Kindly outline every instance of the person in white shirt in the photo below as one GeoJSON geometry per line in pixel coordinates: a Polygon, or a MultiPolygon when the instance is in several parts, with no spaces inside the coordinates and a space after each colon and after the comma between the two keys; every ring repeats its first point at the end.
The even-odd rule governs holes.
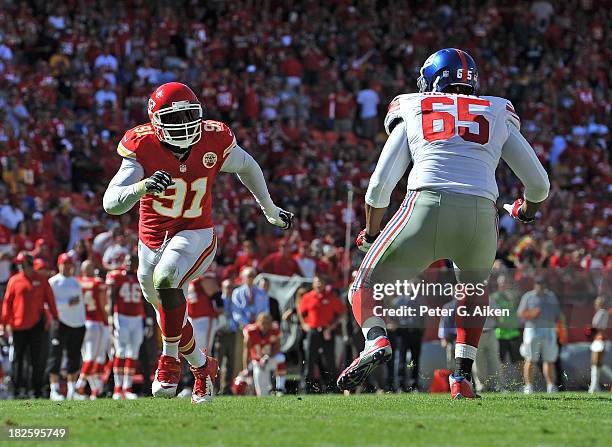
{"type": "Polygon", "coordinates": [[[49,283],[54,294],[58,313],[59,324],[51,335],[51,344],[47,370],[48,368],[51,391],[50,400],[64,400],[64,396],[60,393],[59,374],[65,350],[67,360],[66,367],[68,388],[66,398],[73,399],[75,392],[75,383],[80,373],[81,359],[81,349],[85,333],[86,312],[80,284],[74,276],[75,267],[73,260],[64,252],[57,259],[59,273],[49,279],[49,283]]]}

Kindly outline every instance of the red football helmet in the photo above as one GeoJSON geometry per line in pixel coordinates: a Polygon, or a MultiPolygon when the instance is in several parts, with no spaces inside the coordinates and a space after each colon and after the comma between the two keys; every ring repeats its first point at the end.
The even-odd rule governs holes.
{"type": "Polygon", "coordinates": [[[151,123],[159,140],[182,149],[186,149],[200,140],[202,132],[201,123],[203,115],[202,107],[196,95],[187,85],[176,82],[171,82],[159,86],[151,95],[148,102],[148,112],[151,123]]]}

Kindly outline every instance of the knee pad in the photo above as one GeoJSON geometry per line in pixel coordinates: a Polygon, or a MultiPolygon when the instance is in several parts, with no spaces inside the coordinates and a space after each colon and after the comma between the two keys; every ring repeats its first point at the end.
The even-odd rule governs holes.
{"type": "Polygon", "coordinates": [[[176,266],[163,264],[160,262],[155,268],[153,272],[153,285],[156,290],[161,289],[178,288],[178,270],[176,266]]]}

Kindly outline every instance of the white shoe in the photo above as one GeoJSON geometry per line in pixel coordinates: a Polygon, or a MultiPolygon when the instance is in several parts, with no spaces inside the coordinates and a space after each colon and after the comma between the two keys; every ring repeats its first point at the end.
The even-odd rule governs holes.
{"type": "Polygon", "coordinates": [[[192,388],[186,387],[187,388],[183,388],[180,393],[178,393],[177,397],[180,398],[188,398],[192,396],[192,388]]]}
{"type": "Polygon", "coordinates": [[[559,392],[559,390],[557,386],[552,384],[547,384],[547,393],[555,393],[559,392]]]}
{"type": "Polygon", "coordinates": [[[120,400],[124,398],[123,393],[119,392],[114,392],[112,396],[112,399],[115,400],[120,400]]]}
{"type": "Polygon", "coordinates": [[[275,396],[278,397],[282,397],[286,394],[285,390],[278,390],[275,392],[275,396]]]}
{"type": "Polygon", "coordinates": [[[130,400],[134,400],[138,399],[138,395],[132,392],[124,392],[123,395],[125,399],[130,400]]]}
{"type": "Polygon", "coordinates": [[[175,397],[178,384],[180,380],[182,368],[180,362],[175,358],[170,356],[162,355],[159,360],[158,367],[155,374],[155,378],[152,384],[152,393],[153,397],[171,398],[175,397]]]}
{"type": "Polygon", "coordinates": [[[523,393],[526,394],[532,394],[534,392],[533,387],[531,384],[525,384],[523,389],[523,393]]]}
{"type": "Polygon", "coordinates": [[[76,392],[72,397],[73,400],[80,401],[89,400],[90,398],[89,396],[76,392]]]}
{"type": "Polygon", "coordinates": [[[603,391],[602,390],[598,383],[595,385],[591,384],[588,390],[588,393],[592,394],[603,391]]]}
{"type": "Polygon", "coordinates": [[[65,396],[58,392],[52,391],[50,393],[50,400],[55,401],[63,401],[66,399],[65,396]]]}

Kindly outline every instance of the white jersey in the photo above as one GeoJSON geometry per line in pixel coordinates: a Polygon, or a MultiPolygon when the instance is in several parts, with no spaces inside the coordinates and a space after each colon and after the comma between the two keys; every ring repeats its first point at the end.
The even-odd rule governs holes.
{"type": "Polygon", "coordinates": [[[86,318],[86,314],[81,285],[74,276],[67,277],[59,273],[48,280],[54,295],[58,314],[59,321],[68,326],[73,327],[81,327],[85,325],[86,318]]]}
{"type": "Polygon", "coordinates": [[[477,96],[429,92],[399,95],[390,104],[384,123],[386,131],[390,135],[394,126],[403,121],[411,158],[414,164],[408,179],[408,190],[426,189],[474,195],[487,198],[495,202],[498,196],[498,191],[495,175],[496,168],[502,155],[502,149],[509,135],[509,124],[520,130],[520,121],[510,101],[506,99],[492,96],[477,96]]]}

